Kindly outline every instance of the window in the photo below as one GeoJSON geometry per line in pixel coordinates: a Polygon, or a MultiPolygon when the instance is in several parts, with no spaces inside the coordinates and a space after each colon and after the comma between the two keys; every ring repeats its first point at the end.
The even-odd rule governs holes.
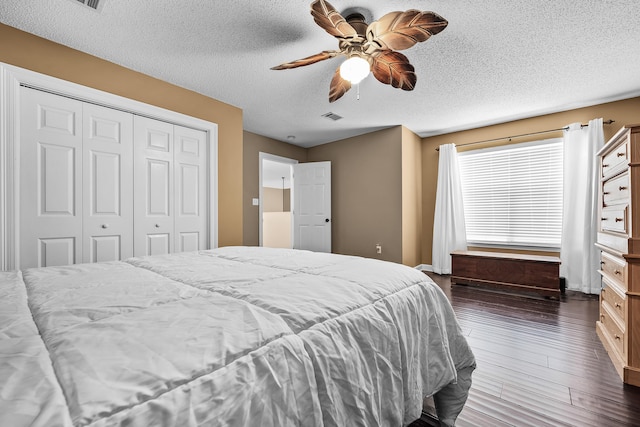
{"type": "Polygon", "coordinates": [[[463,152],[459,154],[466,225],[468,242],[472,245],[510,246],[552,248],[560,248],[562,222],[563,170],[563,155],[562,138],[546,140],[463,152]]]}

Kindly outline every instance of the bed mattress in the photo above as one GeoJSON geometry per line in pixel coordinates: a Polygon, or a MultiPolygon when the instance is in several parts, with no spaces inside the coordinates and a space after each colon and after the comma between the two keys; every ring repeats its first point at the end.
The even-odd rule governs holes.
{"type": "Polygon", "coordinates": [[[443,425],[452,425],[465,402],[475,361],[445,295],[424,273],[402,265],[365,258],[294,250],[247,247],[228,247],[205,251],[129,259],[121,262],[82,264],[0,273],[0,426],[29,426],[396,426],[405,425],[420,417],[424,397],[433,396],[443,425]]]}

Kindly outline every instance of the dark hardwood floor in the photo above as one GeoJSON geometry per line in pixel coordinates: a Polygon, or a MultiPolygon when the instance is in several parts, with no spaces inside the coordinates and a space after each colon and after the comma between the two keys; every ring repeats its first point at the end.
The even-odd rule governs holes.
{"type": "MultiPolygon", "coordinates": [[[[518,293],[509,293],[462,285],[451,285],[448,276],[429,275],[447,294],[477,359],[477,364],[468,400],[455,425],[460,427],[543,426],[640,426],[640,388],[623,385],[595,332],[595,323],[598,317],[598,297],[569,291],[558,300],[518,293]]],[[[425,417],[410,427],[436,425],[425,417]]]]}

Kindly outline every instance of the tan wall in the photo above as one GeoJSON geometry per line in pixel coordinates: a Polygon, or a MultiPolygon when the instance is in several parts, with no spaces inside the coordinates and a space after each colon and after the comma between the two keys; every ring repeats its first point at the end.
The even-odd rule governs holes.
{"type": "Polygon", "coordinates": [[[307,149],[289,144],[245,131],[244,136],[243,159],[243,174],[244,172],[242,201],[243,205],[243,227],[244,231],[243,244],[250,246],[259,246],[259,206],[252,206],[252,198],[259,198],[259,153],[262,152],[293,159],[303,162],[307,161],[307,149]]]}
{"type": "Polygon", "coordinates": [[[400,126],[310,148],[307,161],[332,161],[332,244],[333,252],[382,259],[399,263],[403,261],[402,250],[402,128],[400,126]],[[382,245],[382,254],[376,254],[375,246],[377,242],[382,245]]]}
{"type": "Polygon", "coordinates": [[[219,246],[241,244],[243,238],[242,219],[242,149],[243,145],[242,122],[242,110],[202,95],[131,70],[101,59],[13,28],[0,23],[0,61],[121,96],[219,124],[218,132],[219,183],[218,187],[219,209],[218,215],[219,225],[219,246]]]}
{"type": "MultiPolygon", "coordinates": [[[[552,114],[491,126],[439,136],[424,138],[422,154],[423,165],[422,184],[423,226],[422,263],[431,264],[432,252],[433,228],[438,160],[438,152],[434,149],[442,144],[450,143],[461,144],[476,141],[498,138],[559,128],[575,122],[587,123],[591,119],[602,117],[605,121],[611,119],[616,120],[613,124],[604,126],[605,141],[615,134],[623,125],[640,123],[640,97],[608,103],[552,114]]],[[[524,138],[514,138],[511,142],[504,140],[493,143],[480,144],[469,147],[459,147],[460,152],[467,150],[563,136],[561,132],[556,132],[524,138]]]]}
{"type": "Polygon", "coordinates": [[[422,263],[421,255],[422,249],[422,154],[422,140],[407,128],[402,127],[402,243],[402,263],[411,266],[416,266],[422,263]]]}
{"type": "Polygon", "coordinates": [[[290,211],[290,205],[291,189],[283,189],[285,190],[275,188],[263,187],[263,212],[285,212],[290,211]]]}

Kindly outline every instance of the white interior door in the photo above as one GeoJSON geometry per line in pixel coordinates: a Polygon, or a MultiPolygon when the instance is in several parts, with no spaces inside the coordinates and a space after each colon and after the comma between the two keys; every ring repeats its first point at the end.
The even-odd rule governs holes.
{"type": "Polygon", "coordinates": [[[174,157],[175,173],[175,252],[195,251],[207,248],[207,220],[206,216],[207,208],[207,159],[206,132],[175,125],[174,130],[174,141],[175,153],[174,157]]]}
{"type": "Polygon", "coordinates": [[[293,196],[294,204],[293,214],[294,228],[294,249],[305,249],[320,252],[331,252],[331,162],[322,162],[302,163],[293,165],[293,184],[294,192],[293,196]]]}
{"type": "Polygon", "coordinates": [[[168,123],[139,116],[134,116],[134,150],[135,154],[134,177],[135,196],[134,203],[134,256],[141,256],[166,254],[173,252],[174,238],[174,211],[173,207],[174,193],[173,154],[173,125],[168,123]]]}
{"type": "Polygon", "coordinates": [[[133,256],[133,114],[86,103],[83,106],[83,185],[84,205],[83,228],[83,262],[96,262],[120,260],[133,256]]]}
{"type": "Polygon", "coordinates": [[[82,102],[21,86],[20,200],[20,255],[19,268],[38,267],[73,264],[82,260],[82,121],[82,102]]]}

